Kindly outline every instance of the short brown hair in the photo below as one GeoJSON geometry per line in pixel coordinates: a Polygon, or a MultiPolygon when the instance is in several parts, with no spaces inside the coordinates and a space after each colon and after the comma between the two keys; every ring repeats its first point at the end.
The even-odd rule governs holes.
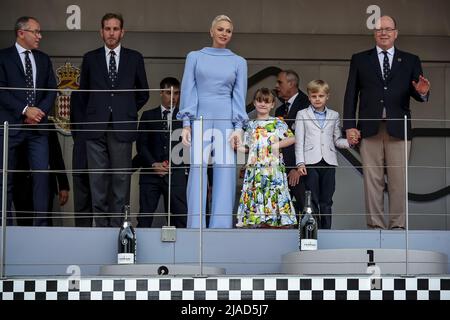
{"type": "Polygon", "coordinates": [[[263,102],[270,103],[274,103],[275,101],[275,96],[273,92],[270,89],[266,88],[260,88],[255,92],[253,101],[263,102]]]}
{"type": "Polygon", "coordinates": [[[103,30],[104,24],[104,22],[111,19],[116,19],[120,21],[120,28],[123,29],[124,23],[124,21],[122,15],[119,13],[106,13],[102,18],[101,23],[101,27],[103,30]]]}
{"type": "Polygon", "coordinates": [[[313,80],[309,82],[307,86],[307,90],[308,94],[312,93],[316,93],[320,91],[324,91],[327,94],[329,94],[330,90],[329,84],[323,80],[313,80]]]}

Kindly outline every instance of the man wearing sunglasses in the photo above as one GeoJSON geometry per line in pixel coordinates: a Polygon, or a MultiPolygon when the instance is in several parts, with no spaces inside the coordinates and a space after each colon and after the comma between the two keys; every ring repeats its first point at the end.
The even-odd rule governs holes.
{"type": "MultiPolygon", "coordinates": [[[[48,209],[48,174],[39,170],[48,170],[48,133],[41,124],[47,123],[47,116],[54,104],[56,92],[52,91],[43,91],[38,89],[55,89],[56,85],[52,64],[48,55],[38,50],[42,37],[40,25],[36,18],[25,16],[20,18],[16,21],[15,28],[16,42],[13,46],[0,51],[0,87],[19,88],[24,89],[6,89],[0,90],[0,121],[2,125],[7,120],[10,126],[8,145],[8,163],[9,169],[14,169],[16,162],[16,150],[19,145],[26,144],[28,160],[32,171],[39,171],[32,174],[33,188],[33,199],[35,215],[34,222],[35,226],[47,225],[46,213],[48,209]]],[[[8,174],[8,191],[7,210],[10,211],[12,198],[12,180],[8,174]]],[[[3,127],[0,133],[0,153],[3,157],[3,127]]],[[[7,224],[12,224],[10,219],[7,224]]]]}

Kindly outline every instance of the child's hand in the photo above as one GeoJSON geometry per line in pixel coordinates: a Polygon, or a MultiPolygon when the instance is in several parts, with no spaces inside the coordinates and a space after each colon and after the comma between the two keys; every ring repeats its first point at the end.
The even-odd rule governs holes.
{"type": "Polygon", "coordinates": [[[188,126],[184,127],[183,127],[181,135],[182,139],[183,146],[184,145],[189,147],[191,144],[191,127],[186,127],[188,126]]]}
{"type": "Polygon", "coordinates": [[[243,132],[242,129],[237,129],[230,135],[229,140],[230,144],[231,142],[231,147],[235,150],[237,150],[242,144],[242,136],[243,132]]]}
{"type": "Polygon", "coordinates": [[[307,170],[304,164],[302,164],[298,166],[297,169],[297,170],[300,175],[300,176],[304,176],[307,175],[307,170]]]}
{"type": "Polygon", "coordinates": [[[358,144],[361,137],[360,131],[355,128],[351,128],[353,129],[347,129],[346,131],[346,135],[348,142],[350,145],[354,145],[358,144]]]}

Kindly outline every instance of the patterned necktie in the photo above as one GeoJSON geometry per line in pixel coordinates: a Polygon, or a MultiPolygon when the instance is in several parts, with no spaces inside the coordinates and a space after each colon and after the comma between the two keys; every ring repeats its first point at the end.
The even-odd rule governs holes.
{"type": "Polygon", "coordinates": [[[389,62],[388,53],[387,51],[382,51],[383,55],[384,53],[383,66],[383,79],[386,81],[390,74],[390,66],[389,62]]]}
{"type": "Polygon", "coordinates": [[[112,50],[110,51],[109,70],[109,78],[111,82],[112,87],[114,87],[117,80],[117,68],[115,56],[115,52],[112,50]]]}
{"type": "Polygon", "coordinates": [[[290,103],[289,102],[285,102],[285,104],[283,112],[283,119],[287,119],[288,116],[290,103]]]}
{"type": "Polygon", "coordinates": [[[31,61],[29,55],[31,53],[28,49],[26,52],[25,50],[25,77],[26,87],[29,88],[33,88],[33,90],[27,90],[26,93],[26,99],[27,105],[32,106],[35,104],[35,96],[33,78],[33,74],[31,61]]]}
{"type": "Polygon", "coordinates": [[[163,113],[163,117],[162,119],[164,120],[163,125],[163,129],[166,130],[168,129],[168,122],[167,124],[168,114],[171,112],[168,110],[164,110],[163,113]]]}

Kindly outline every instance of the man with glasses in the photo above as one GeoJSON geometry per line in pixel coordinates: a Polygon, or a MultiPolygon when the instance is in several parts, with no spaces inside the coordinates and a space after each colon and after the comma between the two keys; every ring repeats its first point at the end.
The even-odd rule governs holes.
{"type": "MultiPolygon", "coordinates": [[[[56,92],[52,91],[42,91],[37,89],[55,89],[56,85],[52,64],[48,55],[38,50],[42,36],[39,22],[36,18],[25,16],[18,19],[15,25],[16,44],[0,51],[0,87],[23,88],[29,88],[29,90],[0,90],[0,123],[7,121],[10,125],[8,147],[8,163],[9,169],[14,169],[16,162],[16,150],[19,145],[26,144],[28,159],[32,171],[47,170],[49,163],[48,134],[40,124],[47,123],[47,116],[54,104],[56,92]]],[[[48,173],[40,172],[34,172],[32,176],[33,190],[33,201],[35,214],[34,225],[41,226],[47,225],[46,213],[48,209],[48,173]]],[[[11,175],[8,175],[8,191],[7,210],[10,211],[12,198],[12,182],[11,175]]],[[[0,134],[0,153],[3,157],[3,128],[0,134]]],[[[12,224],[10,219],[7,224],[12,224]]]]}
{"type": "MultiPolygon", "coordinates": [[[[406,194],[405,182],[404,117],[411,118],[410,103],[410,96],[419,102],[428,101],[430,83],[423,75],[420,59],[415,55],[397,49],[394,44],[398,34],[395,20],[388,16],[382,16],[377,20],[374,32],[376,47],[352,56],[344,102],[344,127],[346,131],[347,137],[356,141],[361,137],[360,150],[363,166],[365,197],[367,224],[370,229],[405,229],[405,200],[406,194]],[[389,223],[385,224],[384,211],[385,167],[388,182],[389,212],[389,223]],[[359,98],[359,119],[357,124],[355,118],[359,98]]],[[[407,122],[407,140],[411,140],[411,121],[407,122]]],[[[409,159],[410,141],[407,145],[409,159]]]]}

